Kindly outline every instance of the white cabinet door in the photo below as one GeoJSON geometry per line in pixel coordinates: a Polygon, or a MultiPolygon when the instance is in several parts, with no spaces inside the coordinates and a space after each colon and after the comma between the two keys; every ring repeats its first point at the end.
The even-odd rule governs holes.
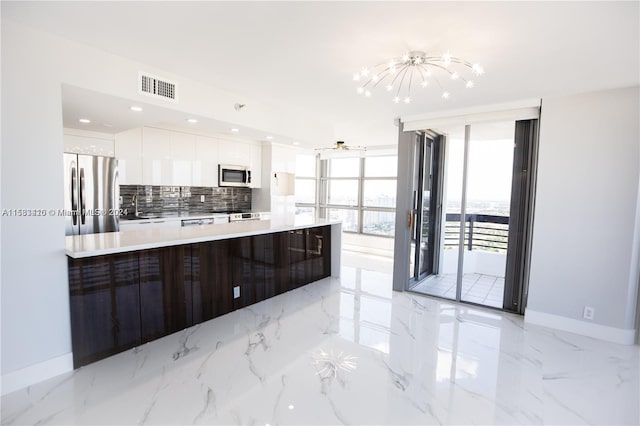
{"type": "Polygon", "coordinates": [[[172,131],[171,134],[171,147],[172,169],[172,186],[192,186],[192,172],[193,162],[195,158],[195,151],[196,135],[172,131]]]}
{"type": "Polygon", "coordinates": [[[220,164],[237,165],[249,167],[251,166],[251,144],[235,141],[219,140],[219,158],[220,164]]]}
{"type": "Polygon", "coordinates": [[[162,185],[169,186],[173,185],[173,166],[172,155],[171,132],[172,131],[147,127],[143,127],[142,136],[143,183],[146,185],[162,185]]]}
{"type": "Polygon", "coordinates": [[[251,145],[251,160],[250,167],[252,175],[252,181],[251,188],[262,188],[262,176],[261,172],[262,168],[262,145],[251,145]]]}
{"type": "Polygon", "coordinates": [[[195,158],[193,166],[193,186],[218,187],[218,167],[219,161],[218,144],[218,140],[210,137],[200,136],[196,136],[195,145],[195,158]]]}
{"type": "Polygon", "coordinates": [[[137,128],[116,134],[114,139],[115,155],[118,160],[119,182],[123,185],[139,185],[144,184],[142,169],[142,128],[137,128]]]}

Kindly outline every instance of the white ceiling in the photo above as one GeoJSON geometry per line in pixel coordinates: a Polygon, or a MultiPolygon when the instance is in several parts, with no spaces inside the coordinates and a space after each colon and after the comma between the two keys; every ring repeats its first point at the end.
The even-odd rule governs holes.
{"type": "Polygon", "coordinates": [[[242,2],[78,2],[10,3],[2,1],[2,16],[6,18],[224,89],[245,94],[255,99],[305,112],[334,124],[337,137],[355,145],[395,143],[396,135],[393,119],[400,116],[525,99],[556,96],[640,84],[640,10],[638,2],[242,2]],[[371,66],[409,50],[421,50],[438,54],[449,51],[454,55],[483,65],[486,71],[474,88],[452,87],[452,97],[446,101],[427,88],[408,105],[392,103],[384,89],[368,99],[357,95],[352,75],[364,66],[371,66]]]}

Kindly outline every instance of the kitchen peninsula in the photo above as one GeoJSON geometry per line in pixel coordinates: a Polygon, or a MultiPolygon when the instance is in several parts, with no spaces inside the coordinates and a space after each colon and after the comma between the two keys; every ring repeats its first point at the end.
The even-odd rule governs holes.
{"type": "Polygon", "coordinates": [[[339,276],[342,224],[336,221],[299,219],[288,223],[266,220],[175,228],[165,228],[72,236],[66,237],[66,251],[68,262],[73,355],[75,368],[120,352],[329,276],[339,276]]]}

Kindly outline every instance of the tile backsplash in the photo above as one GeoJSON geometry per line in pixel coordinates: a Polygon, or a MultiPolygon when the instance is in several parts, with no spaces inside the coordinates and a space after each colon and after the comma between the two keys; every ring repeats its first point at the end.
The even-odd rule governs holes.
{"type": "Polygon", "coordinates": [[[134,194],[137,196],[137,207],[140,215],[169,215],[235,211],[251,211],[251,188],[241,188],[223,187],[219,188],[203,187],[132,185],[120,185],[120,195],[122,199],[121,208],[128,210],[128,216],[134,216],[135,206],[134,194]]]}

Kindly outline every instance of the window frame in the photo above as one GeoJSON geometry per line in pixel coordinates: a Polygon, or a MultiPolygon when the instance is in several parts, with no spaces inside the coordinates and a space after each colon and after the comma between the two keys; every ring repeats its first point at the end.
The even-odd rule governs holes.
{"type": "MultiPolygon", "coordinates": [[[[318,213],[321,217],[327,217],[328,209],[349,210],[357,210],[357,232],[353,231],[342,231],[345,232],[383,238],[394,238],[394,235],[383,235],[364,231],[364,220],[365,212],[381,212],[396,213],[395,207],[364,206],[364,186],[367,182],[384,181],[394,180],[397,185],[397,176],[384,176],[366,177],[366,160],[371,157],[364,156],[359,159],[359,172],[357,177],[328,177],[328,163],[332,159],[326,159],[320,160],[320,167],[318,168],[321,191],[318,193],[322,196],[318,198],[318,204],[319,208],[318,213]],[[346,205],[331,204],[327,202],[328,198],[328,191],[329,183],[335,181],[352,181],[357,179],[358,183],[357,205],[350,206],[346,205]]],[[[397,155],[381,155],[379,156],[395,157],[397,162],[397,155]]]]}

